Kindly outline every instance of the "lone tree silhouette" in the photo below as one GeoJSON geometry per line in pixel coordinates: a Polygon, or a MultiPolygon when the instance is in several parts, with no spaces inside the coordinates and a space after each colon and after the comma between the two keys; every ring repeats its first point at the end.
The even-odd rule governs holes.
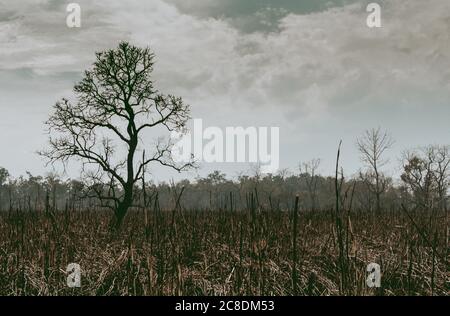
{"type": "Polygon", "coordinates": [[[147,164],[155,163],[180,171],[193,166],[192,162],[177,164],[172,157],[171,152],[172,144],[170,140],[158,139],[151,151],[151,155],[145,158],[145,151],[141,146],[143,142],[142,137],[145,130],[160,130],[184,132],[186,123],[189,119],[190,107],[179,97],[159,93],[154,87],[152,77],[154,55],[149,48],[141,48],[133,46],[126,42],[121,42],[117,48],[97,53],[93,69],[85,71],[84,77],[74,88],[76,100],[74,105],[67,99],[63,99],[55,104],[53,113],[46,123],[49,130],[49,149],[39,152],[51,163],[59,161],[65,165],[71,158],[76,158],[82,162],[82,175],[93,181],[93,190],[103,206],[113,209],[115,216],[115,226],[119,228],[127,212],[133,205],[136,186],[143,178],[147,164]],[[118,151],[119,147],[124,149],[121,156],[118,151]]]}

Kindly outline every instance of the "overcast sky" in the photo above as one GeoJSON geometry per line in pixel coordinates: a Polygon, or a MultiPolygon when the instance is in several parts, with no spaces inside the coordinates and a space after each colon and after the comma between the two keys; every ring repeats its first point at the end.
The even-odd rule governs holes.
{"type": "MultiPolygon", "coordinates": [[[[368,128],[379,127],[389,130],[396,142],[389,154],[391,162],[387,167],[388,173],[394,174],[399,164],[397,158],[404,149],[429,144],[448,144],[450,139],[450,0],[390,0],[378,1],[382,7],[382,28],[367,28],[367,1],[291,0],[139,0],[78,1],[82,9],[82,28],[67,28],[65,8],[70,1],[42,0],[0,0],[0,165],[16,176],[26,173],[43,174],[51,170],[35,152],[44,147],[47,138],[43,125],[54,103],[63,96],[71,96],[73,85],[91,65],[96,51],[115,47],[121,39],[140,46],[150,46],[157,56],[154,76],[158,90],[182,96],[191,106],[193,118],[203,118],[205,126],[280,126],[280,156],[281,168],[295,169],[299,161],[322,158],[321,172],[331,173],[339,140],[343,140],[342,164],[348,176],[362,167],[355,146],[356,137],[368,128]]],[[[231,175],[247,170],[248,165],[202,165],[198,173],[202,175],[219,168],[231,175]]],[[[174,175],[156,167],[152,172],[157,180],[168,179],[174,175]]],[[[69,176],[76,177],[78,170],[72,169],[69,176]]],[[[182,176],[194,177],[197,171],[182,176]]]]}

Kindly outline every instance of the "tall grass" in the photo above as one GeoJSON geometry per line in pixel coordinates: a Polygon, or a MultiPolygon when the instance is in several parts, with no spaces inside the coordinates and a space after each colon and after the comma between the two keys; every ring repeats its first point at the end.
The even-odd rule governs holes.
{"type": "Polygon", "coordinates": [[[350,236],[339,242],[336,233],[336,219],[329,216],[330,212],[301,210],[296,199],[294,212],[261,210],[257,207],[256,194],[248,197],[250,209],[229,211],[185,210],[178,203],[174,212],[159,209],[156,195],[145,214],[140,210],[131,211],[121,231],[112,233],[109,228],[110,214],[105,212],[34,212],[18,209],[11,212],[0,212],[0,294],[5,295],[433,295],[447,295],[449,289],[446,235],[447,223],[443,220],[436,220],[431,234],[427,231],[428,223],[426,214],[397,212],[381,213],[374,223],[370,214],[347,211],[347,224],[342,227],[350,236]],[[382,289],[371,289],[366,286],[366,266],[373,261],[382,267],[382,289]],[[82,269],[82,288],[67,288],[65,267],[72,262],[80,264],[82,269]],[[347,251],[342,251],[341,242],[346,243],[347,251]],[[345,257],[345,267],[343,271],[341,256],[345,257]]]}

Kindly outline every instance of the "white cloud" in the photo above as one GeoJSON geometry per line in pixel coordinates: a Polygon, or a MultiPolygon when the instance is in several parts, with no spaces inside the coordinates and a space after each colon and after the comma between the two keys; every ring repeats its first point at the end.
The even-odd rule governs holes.
{"type": "Polygon", "coordinates": [[[450,68],[450,48],[448,44],[450,23],[450,4],[447,0],[419,1],[386,1],[383,10],[383,29],[370,29],[365,25],[366,13],[362,5],[356,4],[307,15],[289,15],[280,21],[281,32],[242,34],[224,21],[210,18],[202,19],[181,13],[172,5],[160,0],[146,1],[112,1],[94,6],[87,2],[81,2],[84,26],[79,30],[65,28],[63,7],[48,8],[48,1],[34,1],[26,7],[23,17],[0,23],[2,49],[0,55],[0,68],[7,69],[29,67],[40,73],[55,71],[81,71],[92,61],[95,50],[113,46],[121,39],[129,39],[141,45],[150,45],[156,51],[158,60],[157,69],[158,81],[165,87],[173,89],[193,99],[224,98],[242,102],[246,105],[271,105],[292,107],[302,109],[309,101],[302,99],[313,89],[317,89],[327,106],[346,106],[363,102],[378,91],[413,88],[436,89],[449,86],[450,68]],[[32,26],[44,28],[45,32],[39,31],[32,26]]]}

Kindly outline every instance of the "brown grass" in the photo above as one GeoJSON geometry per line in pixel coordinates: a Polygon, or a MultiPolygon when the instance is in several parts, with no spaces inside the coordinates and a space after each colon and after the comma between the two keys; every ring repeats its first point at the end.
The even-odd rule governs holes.
{"type": "Polygon", "coordinates": [[[437,220],[429,241],[419,230],[428,224],[426,214],[410,214],[415,224],[402,212],[380,215],[376,220],[368,214],[350,214],[347,219],[345,272],[341,267],[333,212],[300,212],[293,227],[293,212],[261,212],[253,210],[248,212],[181,211],[173,212],[148,212],[146,227],[143,212],[134,211],[129,214],[121,232],[111,233],[109,229],[110,214],[105,212],[86,212],[46,214],[31,212],[0,213],[0,295],[292,295],[296,293],[300,295],[432,295],[447,295],[449,291],[445,219],[437,220]],[[66,286],[66,266],[72,262],[80,264],[82,269],[82,288],[71,289],[66,286]],[[366,267],[371,261],[380,264],[382,272],[381,289],[371,289],[366,286],[366,267]],[[298,236],[293,239],[293,230],[298,236]]]}

